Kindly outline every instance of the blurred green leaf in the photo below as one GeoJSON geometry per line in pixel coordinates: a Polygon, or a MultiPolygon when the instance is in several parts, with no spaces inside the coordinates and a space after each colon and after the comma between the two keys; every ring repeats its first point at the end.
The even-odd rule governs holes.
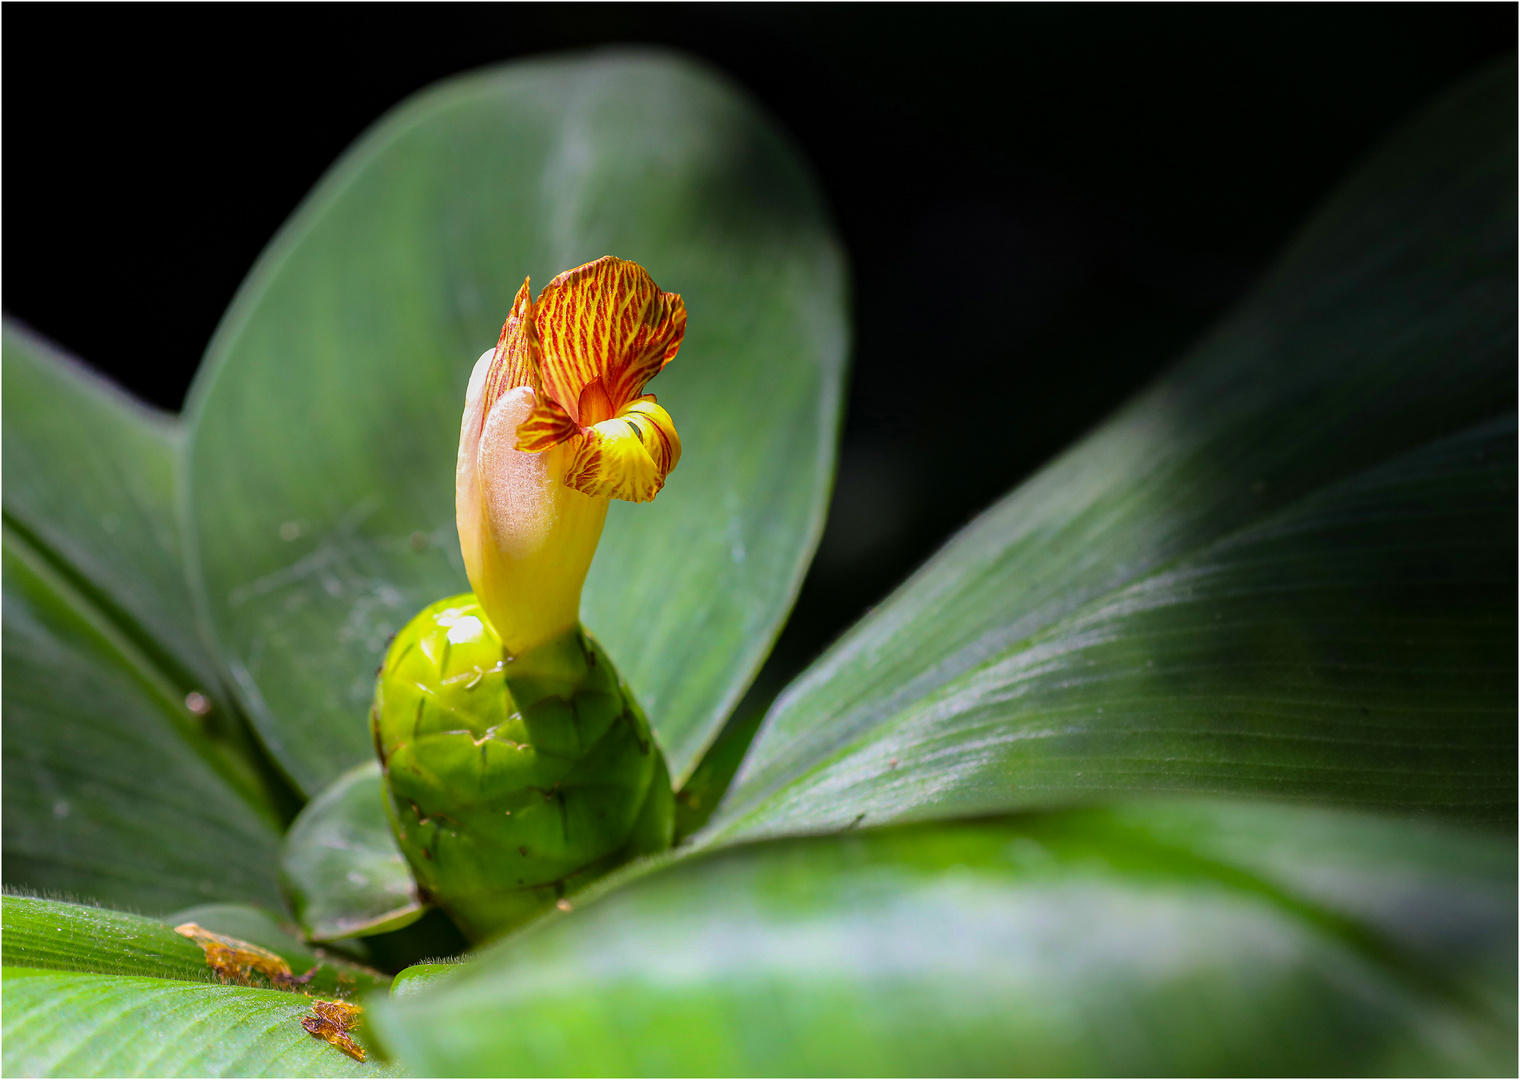
{"type": "Polygon", "coordinates": [[[843,262],[811,179],[783,135],[732,86],[696,63],[657,53],[613,52],[526,62],[450,81],[415,98],[381,121],[324,179],[254,268],[219,330],[191,395],[189,458],[195,554],[207,610],[248,711],[273,754],[309,794],[372,754],[364,720],[384,642],[425,604],[466,587],[453,519],[453,475],[465,383],[474,360],[495,342],[513,295],[529,273],[538,289],[556,273],[610,252],[643,263],[663,288],[683,294],[691,319],[682,353],[650,387],[676,419],[684,457],[654,506],[614,505],[586,591],[583,615],[647,710],[678,784],[692,768],[761,663],[791,603],[816,540],[832,472],[847,337],[843,262]]]}
{"type": "Polygon", "coordinates": [[[1139,791],[1250,793],[1419,810],[1513,825],[1515,810],[1515,105],[1512,67],[1483,75],[1423,114],[1352,178],[1250,298],[1170,376],[979,519],[781,695],[705,836],[710,842],[1063,803],[1139,791]]]}
{"type": "Polygon", "coordinates": [[[1510,841],[1402,820],[1261,804],[1163,803],[878,830],[750,845],[687,861],[503,943],[443,982],[371,1006],[373,1030],[404,1066],[422,1075],[1217,1075],[1506,1074],[1515,1071],[1515,851],[1510,841]]]}
{"type": "MultiPolygon", "coordinates": [[[[296,993],[139,977],[63,972],[7,966],[4,970],[3,1067],[6,1076],[392,1076],[400,1073],[371,1057],[365,1065],[351,1059],[340,1050],[307,1034],[300,1019],[309,1014],[310,999],[296,993]]],[[[361,1032],[356,1038],[362,1044],[369,1042],[361,1032]]]]}
{"type": "Polygon", "coordinates": [[[7,884],[62,891],[117,905],[161,912],[211,900],[249,901],[271,907],[280,904],[275,884],[279,835],[276,821],[204,731],[178,691],[148,658],[22,538],[6,529],[3,547],[5,713],[3,792],[4,873],[7,884]]]}
{"type": "Polygon", "coordinates": [[[385,809],[379,762],[373,759],[346,772],[302,811],[288,832],[281,857],[281,881],[295,916],[311,939],[325,941],[398,929],[415,921],[425,910],[418,897],[416,882],[395,839],[385,809]]]}

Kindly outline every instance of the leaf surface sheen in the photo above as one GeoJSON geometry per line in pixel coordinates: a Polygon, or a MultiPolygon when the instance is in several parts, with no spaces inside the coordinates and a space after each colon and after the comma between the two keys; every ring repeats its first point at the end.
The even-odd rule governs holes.
{"type": "Polygon", "coordinates": [[[524,275],[541,288],[556,273],[609,253],[641,262],[663,289],[682,294],[691,317],[680,354],[648,388],[675,419],[685,452],[654,505],[613,505],[581,611],[646,709],[678,783],[693,767],[770,648],[816,542],[832,470],[847,335],[842,260],[811,179],[782,135],[727,83],[688,61],[656,53],[614,52],[517,64],[442,83],[381,120],[324,179],[258,263],[218,332],[191,395],[189,463],[194,550],[207,609],[248,711],[273,754],[309,795],[372,754],[364,719],[384,642],[427,603],[466,588],[454,525],[453,478],[464,389],[473,361],[493,343],[524,275]]]}
{"type": "Polygon", "coordinates": [[[1515,333],[1514,106],[1510,71],[1484,74],[1423,114],[1348,181],[1251,297],[1173,372],[1089,437],[983,515],[788,689],[772,709],[728,795],[699,844],[880,823],[1062,804],[1143,791],[1242,793],[1395,808],[1512,824],[1515,804],[1515,333]]]}

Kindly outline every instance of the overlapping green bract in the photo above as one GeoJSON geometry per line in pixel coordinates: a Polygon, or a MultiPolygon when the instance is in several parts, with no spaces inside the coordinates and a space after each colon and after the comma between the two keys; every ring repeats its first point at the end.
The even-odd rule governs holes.
{"type": "Polygon", "coordinates": [[[379,676],[371,720],[395,833],[425,897],[436,901],[472,939],[493,936],[522,924],[624,861],[670,847],[674,807],[667,767],[643,716],[604,651],[579,628],[518,656],[509,656],[473,593],[440,600],[417,615],[393,640],[379,676]]]}

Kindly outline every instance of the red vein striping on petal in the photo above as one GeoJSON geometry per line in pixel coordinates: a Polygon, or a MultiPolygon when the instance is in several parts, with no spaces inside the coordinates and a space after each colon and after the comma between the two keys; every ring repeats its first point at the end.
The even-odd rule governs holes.
{"type": "Polygon", "coordinates": [[[488,415],[492,405],[508,390],[525,385],[540,390],[539,374],[541,347],[534,321],[534,305],[531,295],[531,279],[525,279],[514,300],[511,311],[503,326],[486,379],[482,401],[482,416],[488,415]]]}
{"type": "Polygon", "coordinates": [[[525,420],[517,428],[516,450],[533,453],[542,452],[578,434],[581,428],[575,422],[554,399],[545,397],[535,404],[525,420]]]}
{"type": "Polygon", "coordinates": [[[635,263],[607,256],[557,276],[541,293],[532,316],[541,344],[539,371],[544,391],[579,423],[579,395],[587,384],[601,377],[615,414],[640,394],[644,385],[676,354],[684,336],[686,313],[680,296],[661,292],[648,273],[635,263]]]}

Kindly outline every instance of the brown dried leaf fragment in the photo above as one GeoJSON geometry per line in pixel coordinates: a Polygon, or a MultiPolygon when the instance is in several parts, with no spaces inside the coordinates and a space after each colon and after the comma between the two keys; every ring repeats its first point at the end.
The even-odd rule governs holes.
{"type": "Polygon", "coordinates": [[[313,1015],[301,1017],[301,1025],[311,1036],[321,1039],[338,1048],[355,1060],[362,1062],[366,1061],[366,1050],[348,1034],[362,1013],[362,1007],[347,1002],[314,1000],[311,1006],[313,1015]]]}
{"type": "Polygon", "coordinates": [[[202,947],[207,963],[216,973],[220,982],[248,986],[254,986],[253,974],[261,974],[274,988],[291,989],[310,981],[320,965],[299,976],[295,976],[285,959],[270,951],[248,942],[209,931],[194,923],[185,923],[174,928],[175,932],[192,940],[202,947]]]}

